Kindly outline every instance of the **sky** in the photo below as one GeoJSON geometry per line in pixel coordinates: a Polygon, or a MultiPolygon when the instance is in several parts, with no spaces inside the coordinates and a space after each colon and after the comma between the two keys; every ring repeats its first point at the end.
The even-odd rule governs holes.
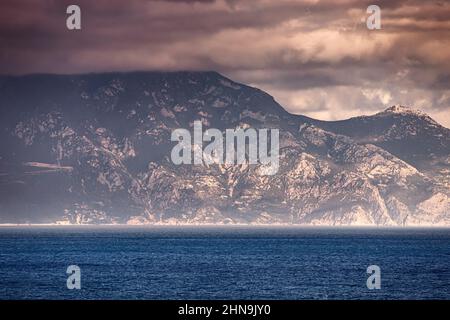
{"type": "Polygon", "coordinates": [[[402,0],[367,1],[363,0],[202,0],[192,1],[184,0],[0,0],[0,74],[59,73],[58,74],[116,71],[153,70],[215,70],[236,81],[257,87],[269,93],[288,111],[324,120],[338,120],[365,114],[372,114],[393,105],[399,104],[422,110],[450,129],[450,1],[402,0]],[[68,30],[66,26],[66,7],[76,3],[81,9],[81,30],[68,30]],[[368,30],[365,20],[371,15],[365,11],[373,3],[381,8],[381,30],[368,30]]]}

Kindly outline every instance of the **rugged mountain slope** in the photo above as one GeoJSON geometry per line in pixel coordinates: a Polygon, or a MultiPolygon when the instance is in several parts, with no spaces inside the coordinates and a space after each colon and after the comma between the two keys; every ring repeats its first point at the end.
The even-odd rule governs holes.
{"type": "Polygon", "coordinates": [[[414,110],[403,106],[394,106],[372,116],[363,116],[341,121],[332,122],[312,121],[317,125],[327,130],[340,134],[346,135],[352,138],[359,143],[369,143],[379,146],[433,177],[438,178],[443,185],[450,186],[450,167],[449,163],[450,145],[450,129],[444,128],[424,113],[418,110],[414,110]]]}
{"type": "Polygon", "coordinates": [[[336,122],[325,122],[289,114],[268,95],[260,90],[236,83],[214,72],[183,72],[171,73],[144,72],[138,73],[76,75],[72,76],[40,75],[0,78],[0,222],[133,223],[291,223],[337,225],[450,225],[448,172],[450,153],[450,132],[423,114],[403,107],[394,107],[375,115],[336,122]],[[261,175],[264,165],[174,165],[170,160],[172,130],[179,128],[191,129],[195,120],[201,120],[204,128],[280,128],[280,169],[274,176],[261,175]]]}

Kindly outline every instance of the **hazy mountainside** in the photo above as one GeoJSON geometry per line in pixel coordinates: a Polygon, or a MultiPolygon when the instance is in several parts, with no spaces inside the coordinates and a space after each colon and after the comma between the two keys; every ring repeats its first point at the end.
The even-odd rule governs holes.
{"type": "Polygon", "coordinates": [[[394,106],[372,116],[365,116],[357,117],[342,121],[333,122],[315,121],[315,124],[327,130],[348,136],[359,143],[374,144],[384,149],[414,166],[418,169],[429,174],[440,181],[449,188],[450,184],[450,168],[449,164],[450,144],[450,129],[444,128],[426,114],[418,110],[414,110],[403,106],[394,106]]]}
{"type": "Polygon", "coordinates": [[[336,225],[450,225],[450,130],[441,126],[423,113],[404,107],[393,107],[372,116],[359,117],[337,122],[326,122],[289,114],[265,92],[232,81],[214,72],[178,72],[174,73],[141,72],[65,76],[53,75],[34,75],[18,77],[0,76],[0,223],[50,222],[79,223],[290,223],[336,225]],[[265,168],[261,165],[174,165],[170,160],[170,152],[174,144],[169,140],[172,130],[178,128],[192,129],[194,120],[201,120],[204,128],[280,128],[280,169],[274,176],[260,175],[265,168]]]}

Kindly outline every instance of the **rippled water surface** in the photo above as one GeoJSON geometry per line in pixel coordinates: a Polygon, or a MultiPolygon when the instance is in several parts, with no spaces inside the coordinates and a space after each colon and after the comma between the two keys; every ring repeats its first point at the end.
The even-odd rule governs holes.
{"type": "Polygon", "coordinates": [[[0,299],[450,299],[450,229],[352,229],[268,227],[182,227],[0,227],[0,299]],[[367,276],[366,267],[374,264],[381,267],[382,290],[368,290],[366,284],[367,276]],[[81,269],[81,290],[68,290],[66,286],[66,267],[77,264],[81,269]]]}

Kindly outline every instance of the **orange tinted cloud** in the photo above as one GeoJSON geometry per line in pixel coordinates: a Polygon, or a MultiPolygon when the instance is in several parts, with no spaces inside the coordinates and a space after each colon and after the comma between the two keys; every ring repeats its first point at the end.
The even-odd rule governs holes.
{"type": "Polygon", "coordinates": [[[450,3],[444,1],[394,0],[376,1],[382,11],[382,30],[369,31],[365,26],[366,8],[373,1],[349,0],[339,1],[247,0],[163,1],[133,0],[125,2],[120,0],[72,1],[3,0],[0,4],[0,72],[17,74],[43,72],[64,73],[139,70],[216,70],[236,79],[265,89],[291,111],[331,119],[373,112],[392,104],[411,104],[428,112],[443,124],[450,126],[450,3]],[[70,31],[65,28],[66,6],[76,3],[82,9],[82,31],[70,31]]]}

